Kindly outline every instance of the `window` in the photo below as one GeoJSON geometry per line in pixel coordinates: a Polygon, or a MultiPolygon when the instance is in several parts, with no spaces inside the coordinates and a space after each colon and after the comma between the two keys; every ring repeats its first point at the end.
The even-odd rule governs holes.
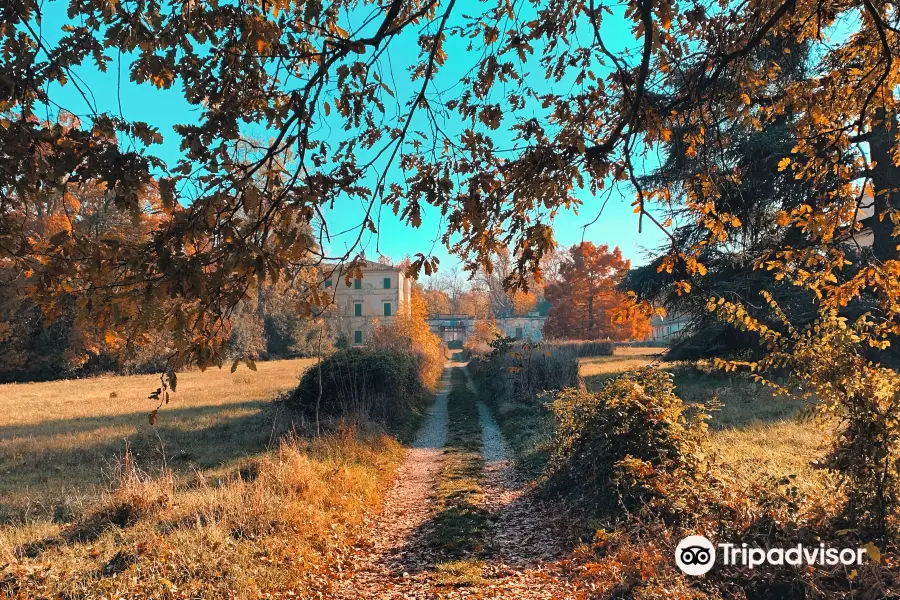
{"type": "Polygon", "coordinates": [[[354,280],[354,289],[361,289],[361,279],[357,278],[355,279],[354,280]]]}
{"type": "Polygon", "coordinates": [[[516,329],[516,333],[515,335],[516,339],[522,339],[523,335],[523,328],[521,327],[517,327],[516,329]]]}
{"type": "Polygon", "coordinates": [[[360,330],[355,330],[354,333],[354,344],[362,344],[362,331],[360,330]]]}
{"type": "Polygon", "coordinates": [[[390,277],[385,277],[383,281],[384,289],[390,289],[391,287],[391,281],[390,277]]]}
{"type": "Polygon", "coordinates": [[[384,313],[383,311],[384,316],[391,316],[392,314],[392,310],[391,303],[389,302],[385,302],[384,305],[384,313]]]}
{"type": "Polygon", "coordinates": [[[333,280],[329,279],[325,281],[325,286],[326,288],[330,288],[332,285],[332,281],[333,280]]]}
{"type": "Polygon", "coordinates": [[[354,306],[354,316],[358,317],[362,316],[362,303],[355,303],[354,306]]]}

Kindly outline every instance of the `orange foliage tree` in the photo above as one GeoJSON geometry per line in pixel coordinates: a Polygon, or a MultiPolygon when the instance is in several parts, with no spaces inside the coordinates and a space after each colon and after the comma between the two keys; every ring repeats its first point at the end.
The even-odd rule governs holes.
{"type": "Polygon", "coordinates": [[[401,311],[391,321],[377,322],[370,343],[374,347],[411,352],[419,358],[419,372],[423,385],[435,390],[442,374],[444,361],[444,346],[439,336],[432,332],[426,320],[428,316],[427,303],[424,295],[420,289],[413,287],[409,312],[401,311]]]}
{"type": "Polygon", "coordinates": [[[432,315],[448,314],[452,312],[452,307],[449,295],[444,291],[436,289],[430,289],[421,291],[426,303],[427,314],[432,315]]]}
{"type": "Polygon", "coordinates": [[[22,242],[37,257],[32,267],[23,268],[23,264],[10,257],[0,255],[0,361],[0,380],[57,376],[98,363],[104,368],[125,365],[125,357],[141,346],[145,359],[160,348],[159,339],[171,338],[171,331],[159,337],[159,331],[145,330],[130,336],[120,335],[124,324],[144,318],[153,318],[172,306],[163,298],[153,299],[149,297],[141,304],[103,303],[102,299],[110,292],[101,282],[101,271],[92,289],[78,290],[71,281],[65,280],[57,286],[44,289],[45,294],[37,298],[31,294],[36,288],[28,283],[36,271],[47,267],[56,255],[66,258],[53,268],[55,274],[62,276],[76,270],[78,262],[89,262],[91,257],[81,254],[76,241],[99,242],[116,246],[119,253],[127,253],[157,230],[165,217],[160,208],[155,188],[151,185],[142,188],[137,199],[142,209],[134,214],[125,213],[109,201],[110,194],[105,184],[93,182],[71,183],[60,191],[50,189],[32,199],[36,209],[31,214],[15,212],[22,242]]]}
{"type": "Polygon", "coordinates": [[[557,280],[545,287],[545,296],[552,306],[543,330],[547,337],[578,339],[592,339],[609,338],[617,340],[645,339],[650,333],[649,319],[645,312],[617,287],[630,267],[630,260],[624,259],[618,246],[611,251],[607,245],[596,246],[589,241],[571,247],[560,262],[557,280]]]}

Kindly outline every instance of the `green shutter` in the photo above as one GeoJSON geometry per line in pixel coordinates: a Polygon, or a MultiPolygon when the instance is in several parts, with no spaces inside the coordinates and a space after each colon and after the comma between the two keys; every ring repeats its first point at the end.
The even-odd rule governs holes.
{"type": "Polygon", "coordinates": [[[391,303],[387,302],[385,303],[384,304],[384,316],[391,316],[391,303]]]}
{"type": "Polygon", "coordinates": [[[361,303],[357,303],[355,304],[354,305],[354,316],[358,317],[362,316],[362,305],[361,303]]]}
{"type": "Polygon", "coordinates": [[[354,289],[361,289],[361,279],[355,279],[354,282],[354,289]]]}
{"type": "Polygon", "coordinates": [[[326,288],[330,288],[332,285],[332,281],[333,280],[329,279],[325,281],[325,286],[326,288]]]}
{"type": "Polygon", "coordinates": [[[390,277],[385,277],[384,280],[384,289],[390,289],[391,287],[391,281],[390,277]]]}
{"type": "Polygon", "coordinates": [[[354,343],[357,344],[361,344],[362,342],[362,332],[361,330],[358,330],[354,331],[354,343]]]}

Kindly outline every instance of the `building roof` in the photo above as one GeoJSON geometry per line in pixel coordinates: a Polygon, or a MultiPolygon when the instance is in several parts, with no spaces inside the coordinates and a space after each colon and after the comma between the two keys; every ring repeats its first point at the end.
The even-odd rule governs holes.
{"type": "MultiPolygon", "coordinates": [[[[405,269],[391,264],[386,264],[365,259],[356,260],[356,265],[363,271],[405,272],[405,269]]],[[[334,269],[335,273],[342,273],[349,263],[328,262],[322,264],[323,270],[334,269]]]]}

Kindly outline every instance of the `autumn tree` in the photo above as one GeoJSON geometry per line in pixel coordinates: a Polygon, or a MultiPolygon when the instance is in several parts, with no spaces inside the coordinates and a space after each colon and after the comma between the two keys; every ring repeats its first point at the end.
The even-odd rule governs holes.
{"type": "Polygon", "coordinates": [[[426,302],[426,306],[428,315],[433,316],[452,313],[451,301],[449,295],[444,291],[437,289],[423,289],[422,294],[426,302]]]}
{"type": "Polygon", "coordinates": [[[506,317],[515,315],[519,316],[524,315],[534,309],[538,301],[538,295],[543,296],[543,284],[540,278],[533,275],[526,279],[523,286],[511,289],[505,284],[509,279],[513,271],[515,258],[507,248],[502,248],[492,259],[490,265],[482,268],[474,278],[476,283],[475,288],[482,291],[487,295],[490,306],[490,313],[492,317],[506,317]]]}
{"type": "MultiPolygon", "coordinates": [[[[138,332],[134,337],[120,337],[122,323],[138,314],[149,315],[163,310],[166,303],[145,302],[140,306],[92,306],[98,298],[81,294],[70,285],[63,285],[41,303],[29,294],[30,272],[11,258],[0,256],[0,316],[4,324],[0,329],[0,379],[57,377],[90,368],[114,368],[123,366],[138,367],[133,355],[139,347],[144,362],[152,363],[152,352],[164,353],[165,339],[171,340],[171,331],[161,336],[151,331],[138,332]]],[[[20,220],[24,242],[38,257],[58,253],[69,255],[78,251],[66,241],[75,236],[92,240],[104,240],[124,253],[142,243],[161,223],[158,199],[152,186],[143,191],[140,198],[141,212],[126,215],[112,203],[104,185],[89,182],[69,185],[62,191],[51,190],[33,202],[34,214],[20,220]]]]}
{"type": "Polygon", "coordinates": [[[414,286],[411,296],[409,311],[400,311],[392,320],[376,323],[369,345],[378,348],[385,348],[413,353],[419,359],[419,372],[422,382],[431,389],[436,389],[443,371],[445,357],[443,340],[429,328],[427,321],[427,302],[421,290],[414,286]]]}
{"type": "Polygon", "coordinates": [[[589,241],[571,247],[559,266],[558,279],[548,285],[545,292],[551,308],[543,330],[547,337],[578,339],[594,339],[609,338],[615,340],[644,339],[649,333],[649,319],[618,287],[630,267],[630,260],[624,259],[618,246],[611,251],[607,245],[596,246],[589,241]]]}
{"type": "MultiPolygon", "coordinates": [[[[171,330],[175,345],[169,372],[189,362],[222,363],[229,316],[241,302],[307,256],[354,260],[363,231],[378,231],[382,212],[416,228],[429,207],[443,216],[442,240],[474,276],[507,247],[513,259],[506,286],[524,286],[556,246],[552,222],[558,211],[575,208],[597,216],[616,187],[633,198],[637,229],[658,228],[670,241],[657,267],[674,278],[675,294],[704,294],[705,250],[711,244],[737,243],[748,229],[738,205],[721,200],[747,175],[728,154],[739,131],[782,126],[793,143],[771,158],[785,176],[816,191],[807,200],[779,207],[771,220],[790,234],[788,242],[759,253],[752,265],[807,290],[822,310],[863,303],[877,325],[867,328],[862,348],[890,345],[900,326],[898,86],[900,82],[900,10],[879,0],[754,0],[735,4],[630,0],[618,11],[584,0],[485,3],[473,8],[455,0],[297,2],[183,3],[171,9],[156,3],[15,1],[0,6],[0,252],[34,300],[47,307],[63,294],[78,295],[77,311],[121,340],[136,340],[147,331],[171,330]],[[136,244],[62,229],[36,246],[28,238],[44,199],[86,182],[103,186],[111,204],[129,217],[141,214],[146,190],[158,188],[160,224],[136,244]],[[184,156],[165,164],[155,153],[163,134],[155,124],[127,120],[118,109],[98,107],[77,70],[93,65],[101,72],[182,94],[195,112],[173,130],[184,156]],[[679,188],[641,180],[643,159],[669,147],[696,161],[697,169],[681,172],[679,188]],[[353,239],[332,257],[323,256],[331,231],[325,212],[336,206],[363,206],[353,239]],[[83,119],[62,127],[61,84],[84,100],[83,119]],[[784,78],[786,63],[775,56],[808,44],[801,61],[810,77],[784,78]],[[264,130],[268,137],[250,157],[240,145],[248,129],[264,130]],[[46,12],[68,10],[64,26],[51,37],[42,28],[46,12]],[[851,233],[866,225],[873,244],[858,248],[851,233]],[[674,235],[680,220],[699,224],[690,238],[674,235]],[[611,31],[634,33],[632,44],[611,44],[611,31]],[[686,210],[670,222],[666,213],[675,201],[686,210]],[[141,311],[141,305],[162,305],[165,298],[173,310],[141,311]],[[872,215],[856,223],[865,204],[872,215]],[[319,243],[303,234],[312,226],[319,243]]],[[[411,262],[410,272],[432,274],[439,264],[424,247],[411,262]]],[[[326,295],[310,291],[308,315],[327,303],[326,295]]]]}
{"type": "Polygon", "coordinates": [[[474,282],[470,288],[459,295],[457,300],[455,312],[479,319],[488,319],[493,317],[491,301],[489,291],[477,282],[474,282]]]}

